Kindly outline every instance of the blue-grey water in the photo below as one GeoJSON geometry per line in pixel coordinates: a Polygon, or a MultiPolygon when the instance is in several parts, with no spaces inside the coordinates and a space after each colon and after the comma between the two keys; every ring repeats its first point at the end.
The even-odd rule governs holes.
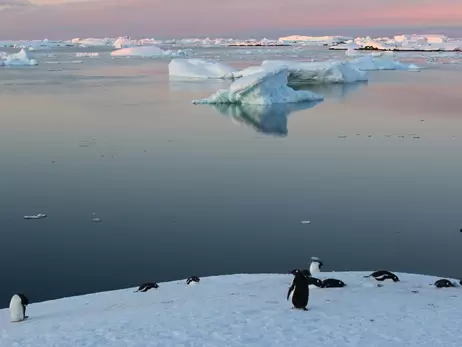
{"type": "MultiPolygon", "coordinates": [[[[134,286],[147,281],[167,281],[195,275],[202,276],[237,273],[280,272],[308,266],[311,255],[323,258],[326,270],[372,270],[378,268],[455,277],[461,277],[462,212],[462,71],[458,63],[428,64],[422,72],[371,71],[369,83],[312,88],[327,98],[321,103],[266,108],[193,105],[190,100],[201,98],[227,86],[229,82],[169,82],[166,59],[111,59],[106,51],[98,58],[75,58],[75,52],[37,52],[41,65],[33,68],[0,68],[0,307],[6,307],[13,292],[24,292],[34,301],[134,286]],[[47,213],[46,219],[24,220],[24,215],[47,213]]],[[[195,55],[222,59],[237,67],[259,63],[265,53],[245,56],[238,50],[196,50],[195,55]]],[[[318,56],[333,57],[338,52],[318,51],[318,56]]],[[[427,59],[420,54],[408,58],[417,62],[427,59]]]]}

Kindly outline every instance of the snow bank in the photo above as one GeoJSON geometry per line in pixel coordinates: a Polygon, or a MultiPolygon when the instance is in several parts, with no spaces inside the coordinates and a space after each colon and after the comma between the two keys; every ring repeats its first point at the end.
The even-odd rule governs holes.
{"type": "Polygon", "coordinates": [[[462,309],[462,288],[446,288],[440,289],[430,286],[437,278],[430,276],[397,273],[401,282],[379,282],[384,285],[377,288],[378,281],[362,277],[371,273],[357,272],[318,273],[318,278],[336,278],[348,284],[345,288],[311,289],[307,312],[291,309],[292,304],[285,299],[293,276],[280,274],[245,274],[201,278],[200,284],[190,287],[183,280],[159,284],[159,289],[141,293],[133,293],[136,288],[87,295],[40,303],[32,303],[26,308],[30,319],[24,322],[10,323],[8,309],[0,310],[0,346],[66,347],[87,346],[109,347],[120,346],[153,346],[274,347],[298,345],[303,346],[330,347],[336,346],[377,347],[403,346],[412,347],[460,346],[460,313],[462,309]]]}
{"type": "Polygon", "coordinates": [[[250,75],[237,80],[230,85],[229,89],[224,89],[220,90],[207,99],[198,100],[194,100],[193,103],[198,104],[245,104],[268,105],[280,103],[294,103],[306,101],[313,101],[322,100],[324,97],[309,91],[296,91],[287,86],[288,80],[288,71],[286,67],[279,67],[250,75]]]}
{"type": "Polygon", "coordinates": [[[0,65],[11,66],[34,66],[38,65],[38,61],[37,60],[32,58],[24,49],[21,49],[21,51],[17,53],[11,54],[7,56],[6,55],[6,60],[1,63],[0,64],[0,65]]]}
{"type": "Polygon", "coordinates": [[[399,70],[416,71],[420,71],[420,69],[417,65],[413,64],[409,64],[397,61],[390,59],[378,57],[374,57],[373,55],[368,55],[359,57],[349,62],[358,69],[363,71],[380,70],[399,70]]]}
{"type": "Polygon", "coordinates": [[[147,58],[156,57],[162,57],[183,56],[187,55],[181,50],[175,51],[167,50],[165,51],[154,45],[148,46],[141,46],[124,48],[111,52],[111,56],[116,57],[143,57],[147,58]]]}
{"type": "Polygon", "coordinates": [[[237,72],[232,75],[236,78],[246,76],[269,69],[284,68],[288,69],[289,74],[288,79],[288,84],[292,86],[308,84],[339,83],[348,83],[362,81],[367,81],[367,74],[347,62],[305,62],[289,61],[267,60],[262,62],[261,66],[251,67],[237,72]]]}
{"type": "Polygon", "coordinates": [[[229,65],[212,60],[198,59],[174,59],[168,64],[169,76],[189,78],[206,79],[217,79],[232,78],[232,74],[236,70],[229,65]]]}

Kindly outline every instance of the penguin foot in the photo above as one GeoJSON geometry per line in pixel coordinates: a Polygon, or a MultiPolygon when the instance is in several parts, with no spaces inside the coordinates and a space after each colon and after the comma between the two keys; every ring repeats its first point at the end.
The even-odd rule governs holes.
{"type": "Polygon", "coordinates": [[[309,311],[308,310],[306,307],[302,309],[305,311],[309,311]]]}

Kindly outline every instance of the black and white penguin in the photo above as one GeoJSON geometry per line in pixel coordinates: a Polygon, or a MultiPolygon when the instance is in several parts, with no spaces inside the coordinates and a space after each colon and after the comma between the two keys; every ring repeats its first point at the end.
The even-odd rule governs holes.
{"type": "Polygon", "coordinates": [[[322,281],[323,288],[340,288],[346,286],[346,285],[343,281],[336,279],[329,278],[322,281]]]}
{"type": "Polygon", "coordinates": [[[292,284],[289,289],[287,295],[287,300],[289,300],[289,297],[292,295],[291,301],[295,309],[301,309],[307,312],[307,306],[309,298],[309,284],[308,279],[300,270],[296,270],[292,284]]]}
{"type": "Polygon", "coordinates": [[[320,288],[323,288],[323,281],[317,278],[313,277],[307,277],[308,283],[310,287],[312,285],[320,288]]]}
{"type": "Polygon", "coordinates": [[[390,279],[396,282],[400,281],[398,277],[396,275],[389,271],[385,270],[379,270],[381,271],[376,271],[369,275],[363,277],[367,278],[372,276],[373,277],[378,281],[384,281],[388,279],[390,279]]]}
{"type": "Polygon", "coordinates": [[[433,284],[438,288],[448,288],[455,287],[455,285],[453,283],[446,279],[439,279],[433,284]]]}
{"type": "Polygon", "coordinates": [[[200,278],[197,276],[193,276],[189,277],[186,281],[186,284],[189,285],[194,285],[199,283],[200,282],[200,278]]]}
{"type": "Polygon", "coordinates": [[[158,284],[156,283],[148,282],[150,283],[145,283],[139,286],[138,290],[134,292],[144,292],[148,291],[148,290],[153,288],[155,289],[159,288],[158,284]]]}
{"type": "Polygon", "coordinates": [[[312,275],[313,275],[320,272],[321,268],[323,267],[323,263],[322,262],[319,258],[315,257],[311,257],[311,262],[309,270],[311,274],[312,275]]]}
{"type": "Polygon", "coordinates": [[[23,294],[18,293],[20,294],[15,294],[11,299],[9,308],[10,314],[10,318],[11,322],[19,322],[24,320],[28,318],[28,316],[26,316],[26,307],[29,303],[29,301],[27,297],[23,294]]]}
{"type": "Polygon", "coordinates": [[[295,269],[289,272],[289,273],[295,276],[296,272],[298,271],[303,272],[301,273],[307,277],[311,277],[311,274],[309,270],[303,269],[295,269]]]}

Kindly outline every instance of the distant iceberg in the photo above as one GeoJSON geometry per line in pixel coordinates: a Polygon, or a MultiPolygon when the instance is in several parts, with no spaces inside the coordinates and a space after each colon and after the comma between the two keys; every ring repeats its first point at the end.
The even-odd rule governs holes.
{"type": "Polygon", "coordinates": [[[281,68],[286,67],[289,73],[288,80],[289,86],[304,85],[309,84],[348,83],[364,81],[368,80],[366,73],[357,69],[356,67],[347,62],[305,62],[291,61],[267,60],[262,62],[261,66],[253,66],[237,72],[233,74],[235,78],[246,76],[273,68],[281,68]]]}
{"type": "Polygon", "coordinates": [[[8,55],[4,61],[0,61],[0,65],[9,66],[34,66],[38,65],[38,61],[30,56],[29,55],[24,49],[20,49],[22,50],[20,52],[8,55]]]}
{"type": "Polygon", "coordinates": [[[234,81],[229,88],[220,90],[208,98],[200,100],[194,100],[193,104],[243,104],[266,105],[289,103],[295,103],[307,101],[318,101],[323,100],[323,97],[315,93],[305,90],[297,91],[287,86],[289,73],[287,67],[278,67],[246,76],[234,81]]]}
{"type": "Polygon", "coordinates": [[[210,79],[223,79],[232,78],[235,71],[235,69],[229,65],[212,60],[198,59],[172,59],[168,66],[169,71],[169,75],[178,78],[210,79]]]}
{"type": "Polygon", "coordinates": [[[111,52],[111,56],[116,57],[142,57],[146,58],[157,57],[175,57],[186,56],[185,52],[181,50],[175,51],[167,50],[165,51],[154,45],[147,46],[141,46],[124,48],[116,50],[111,52]]]}
{"type": "Polygon", "coordinates": [[[382,70],[399,70],[416,71],[420,71],[420,67],[414,64],[409,64],[401,62],[386,58],[369,55],[361,56],[349,62],[358,69],[363,71],[382,70]]]}

